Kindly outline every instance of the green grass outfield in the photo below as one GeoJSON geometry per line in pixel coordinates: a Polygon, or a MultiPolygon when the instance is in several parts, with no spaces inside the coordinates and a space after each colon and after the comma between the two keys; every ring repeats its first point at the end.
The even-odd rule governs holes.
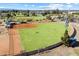
{"type": "Polygon", "coordinates": [[[21,39],[22,48],[27,51],[32,51],[37,49],[44,48],[53,44],[55,44],[59,42],[60,42],[61,38],[60,40],[61,36],[63,36],[63,35],[65,31],[65,27],[63,23],[60,24],[56,23],[45,23],[43,24],[38,24],[38,26],[34,28],[31,28],[19,29],[19,31],[21,39]]]}

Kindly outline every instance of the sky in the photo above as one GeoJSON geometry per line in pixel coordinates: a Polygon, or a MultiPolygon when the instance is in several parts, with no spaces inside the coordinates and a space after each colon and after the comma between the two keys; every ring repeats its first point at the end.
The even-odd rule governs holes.
{"type": "Polygon", "coordinates": [[[53,10],[57,9],[64,10],[79,10],[79,3],[0,3],[0,9],[11,9],[24,10],[53,10]]]}

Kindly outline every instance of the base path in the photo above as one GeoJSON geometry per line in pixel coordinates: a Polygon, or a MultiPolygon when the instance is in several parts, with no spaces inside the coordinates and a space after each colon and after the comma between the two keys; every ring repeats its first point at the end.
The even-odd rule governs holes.
{"type": "Polygon", "coordinates": [[[10,55],[14,55],[19,54],[21,50],[20,39],[17,29],[8,29],[9,33],[9,51],[10,55]]]}

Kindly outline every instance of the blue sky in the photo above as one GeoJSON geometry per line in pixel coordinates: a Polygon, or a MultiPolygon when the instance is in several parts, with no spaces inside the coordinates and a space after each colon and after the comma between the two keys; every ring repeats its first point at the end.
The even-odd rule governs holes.
{"type": "Polygon", "coordinates": [[[79,3],[68,3],[70,4],[66,3],[68,4],[64,3],[63,4],[61,3],[62,4],[58,3],[0,3],[0,9],[4,9],[2,8],[7,9],[15,9],[28,10],[50,10],[55,9],[66,10],[70,10],[68,9],[73,10],[79,10],[79,3]]]}

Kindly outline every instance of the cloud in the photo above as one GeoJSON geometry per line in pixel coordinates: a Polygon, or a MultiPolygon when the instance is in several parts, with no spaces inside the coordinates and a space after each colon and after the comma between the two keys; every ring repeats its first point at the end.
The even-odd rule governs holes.
{"type": "Polygon", "coordinates": [[[68,4],[72,4],[70,3],[65,3],[68,4]]]}
{"type": "Polygon", "coordinates": [[[36,5],[29,5],[33,7],[36,5]]]}
{"type": "Polygon", "coordinates": [[[57,9],[61,10],[68,9],[72,9],[73,7],[74,6],[70,3],[64,4],[60,4],[56,3],[58,4],[49,4],[46,6],[39,6],[40,8],[47,9],[48,11],[48,9],[52,10],[53,8],[53,10],[57,9]]]}
{"type": "Polygon", "coordinates": [[[49,8],[54,9],[64,9],[61,7],[65,6],[62,4],[49,4],[49,8]]]}
{"type": "Polygon", "coordinates": [[[61,9],[62,10],[64,5],[62,4],[49,4],[46,6],[39,6],[40,8],[49,9],[61,9]]]}
{"type": "Polygon", "coordinates": [[[68,8],[71,8],[73,6],[71,5],[67,5],[68,8]]]}
{"type": "Polygon", "coordinates": [[[27,4],[23,5],[26,7],[29,5],[27,4]]]}
{"type": "Polygon", "coordinates": [[[44,8],[49,6],[39,6],[37,7],[44,8]]]}
{"type": "Polygon", "coordinates": [[[49,10],[55,9],[53,10],[57,9],[64,10],[64,9],[68,9],[73,7],[71,3],[64,4],[58,3],[50,3],[46,5],[42,5],[30,4],[24,4],[25,7],[29,8],[30,6],[33,10],[34,8],[31,7],[35,7],[36,7],[40,9],[48,10],[51,9],[49,10]]]}
{"type": "Polygon", "coordinates": [[[29,7],[34,7],[36,5],[32,4],[26,4],[23,6],[27,7],[31,6],[29,7]]]}
{"type": "Polygon", "coordinates": [[[0,8],[7,8],[5,7],[4,7],[0,6],[0,8]]]}
{"type": "Polygon", "coordinates": [[[73,4],[78,5],[79,3],[75,3],[73,4]]]}
{"type": "Polygon", "coordinates": [[[78,3],[72,4],[74,3],[64,3],[66,4],[58,3],[52,3],[42,4],[44,5],[40,4],[30,4],[32,3],[28,4],[29,3],[25,4],[9,4],[5,5],[7,4],[1,5],[0,4],[0,8],[8,8],[21,9],[36,9],[49,10],[53,10],[58,9],[62,10],[66,9],[64,10],[72,9],[79,9],[79,8],[77,8],[79,4],[78,3]],[[74,7],[75,7],[76,8],[74,8],[74,7]]]}

